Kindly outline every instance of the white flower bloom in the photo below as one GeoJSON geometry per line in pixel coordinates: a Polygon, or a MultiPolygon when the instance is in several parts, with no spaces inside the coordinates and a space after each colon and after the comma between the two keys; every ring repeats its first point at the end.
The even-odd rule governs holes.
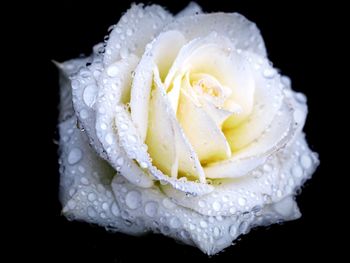
{"type": "Polygon", "coordinates": [[[138,235],[148,232],[160,233],[198,247],[207,254],[214,254],[228,246],[240,235],[248,232],[251,227],[299,218],[300,213],[294,200],[295,192],[311,176],[318,164],[318,155],[309,150],[302,131],[307,112],[305,96],[292,90],[289,78],[280,75],[268,60],[263,40],[255,24],[238,14],[215,13],[203,15],[199,6],[193,3],[174,17],[159,6],[133,5],[113,28],[106,44],[95,45],[93,54],[87,58],[68,61],[59,65],[61,72],[60,152],[61,178],[60,194],[64,215],[69,218],[98,224],[123,233],[138,235]]]}

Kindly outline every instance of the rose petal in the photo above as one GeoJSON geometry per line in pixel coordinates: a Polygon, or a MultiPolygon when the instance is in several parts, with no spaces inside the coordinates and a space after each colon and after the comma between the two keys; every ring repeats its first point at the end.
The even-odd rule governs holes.
{"type": "MultiPolygon", "coordinates": [[[[217,160],[228,159],[231,155],[231,151],[224,135],[216,124],[206,112],[203,108],[196,106],[189,95],[187,95],[186,91],[182,90],[179,107],[177,114],[177,118],[186,135],[198,156],[201,163],[205,163],[217,160]]],[[[185,79],[182,83],[188,83],[185,79]]]]}
{"type": "Polygon", "coordinates": [[[254,23],[248,20],[242,15],[235,13],[213,13],[209,14],[201,14],[194,16],[190,16],[178,18],[172,23],[165,27],[162,31],[177,30],[184,33],[186,39],[191,40],[200,37],[204,37],[208,35],[212,32],[228,37],[233,43],[235,47],[256,53],[265,57],[266,53],[265,46],[259,30],[254,23]]]}
{"type": "Polygon", "coordinates": [[[135,54],[140,57],[141,57],[144,52],[145,47],[162,29],[166,24],[170,23],[173,19],[172,15],[161,7],[157,5],[154,5],[143,7],[142,3],[137,5],[133,5],[123,16],[110,34],[109,39],[107,42],[104,58],[104,64],[107,66],[125,56],[130,52],[135,54]]]}
{"type": "Polygon", "coordinates": [[[231,159],[215,163],[210,164],[204,168],[205,172],[207,178],[235,178],[243,176],[266,162],[267,158],[278,150],[286,145],[293,137],[297,130],[293,117],[293,109],[285,103],[280,110],[269,127],[256,141],[240,151],[235,153],[231,159]]]}
{"type": "MultiPolygon", "coordinates": [[[[97,136],[103,147],[106,153],[107,159],[111,165],[131,182],[140,187],[149,187],[153,185],[152,178],[135,164],[132,160],[129,159],[122,148],[120,147],[117,133],[115,130],[115,122],[116,110],[115,105],[125,102],[129,100],[132,76],[132,72],[139,60],[137,56],[131,54],[126,58],[112,64],[102,72],[99,78],[98,84],[100,88],[96,100],[96,130],[97,136]]],[[[121,126],[126,124],[121,124],[121,126]]]]}
{"type": "Polygon", "coordinates": [[[254,77],[255,84],[254,99],[254,104],[252,112],[239,126],[236,126],[235,122],[232,122],[232,117],[225,121],[223,127],[225,135],[230,143],[231,149],[234,152],[246,146],[259,137],[271,123],[276,115],[281,106],[283,98],[280,76],[279,76],[274,68],[269,64],[268,60],[254,54],[248,52],[244,52],[247,60],[252,68],[255,68],[255,72],[251,75],[254,77]]]}
{"type": "Polygon", "coordinates": [[[90,142],[93,147],[98,153],[101,157],[106,158],[106,156],[103,148],[97,137],[95,129],[96,120],[95,115],[95,104],[99,88],[100,88],[97,82],[99,76],[103,70],[103,65],[99,54],[94,54],[86,60],[92,64],[90,66],[82,65],[79,70],[75,75],[71,77],[72,93],[72,99],[75,112],[77,116],[79,122],[79,126],[87,132],[90,142]]]}
{"type": "Polygon", "coordinates": [[[103,211],[102,204],[105,203],[109,204],[113,202],[110,183],[115,172],[108,164],[107,162],[97,156],[95,152],[89,145],[89,141],[85,133],[76,128],[76,117],[71,117],[59,125],[60,141],[60,197],[63,208],[62,212],[69,218],[87,221],[104,225],[108,224],[107,220],[101,220],[97,221],[98,213],[103,211]]]}
{"type": "Polygon", "coordinates": [[[163,98],[158,86],[156,86],[152,92],[149,104],[148,125],[147,137],[145,142],[148,147],[148,152],[152,159],[152,163],[165,174],[172,177],[177,178],[178,168],[178,161],[176,157],[175,133],[171,119],[169,117],[168,106],[163,98]]]}
{"type": "Polygon", "coordinates": [[[152,83],[153,71],[154,65],[159,65],[161,73],[165,76],[167,70],[183,44],[185,40],[182,34],[176,31],[169,31],[158,36],[149,46],[149,48],[145,53],[135,71],[135,75],[133,80],[130,103],[131,115],[133,121],[137,126],[137,130],[143,142],[146,138],[148,118],[149,101],[152,83]],[[169,50],[169,46],[173,47],[169,50]]]}

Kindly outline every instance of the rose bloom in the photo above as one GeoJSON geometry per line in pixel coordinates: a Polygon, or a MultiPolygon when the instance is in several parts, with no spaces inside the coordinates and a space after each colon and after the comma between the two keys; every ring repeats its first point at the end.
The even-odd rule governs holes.
{"type": "Polygon", "coordinates": [[[123,16],[118,24],[111,27],[108,40],[95,46],[92,56],[71,60],[58,65],[61,71],[60,140],[60,198],[63,205],[63,214],[70,219],[81,220],[97,224],[112,230],[134,235],[150,232],[160,233],[197,247],[207,254],[214,254],[228,246],[240,235],[246,233],[253,227],[299,218],[300,213],[294,199],[295,192],[311,176],[318,164],[318,157],[308,147],[302,130],[307,113],[306,96],[291,90],[291,79],[279,74],[267,57],[264,43],[257,27],[238,13],[202,13],[198,5],[192,3],[175,17],[159,6],[133,5],[123,16]]]}

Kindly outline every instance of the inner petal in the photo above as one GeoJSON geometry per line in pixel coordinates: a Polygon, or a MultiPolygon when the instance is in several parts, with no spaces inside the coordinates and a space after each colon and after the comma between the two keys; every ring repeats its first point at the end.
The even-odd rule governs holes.
{"type": "Polygon", "coordinates": [[[203,107],[196,105],[197,104],[191,96],[186,90],[190,91],[191,87],[186,79],[183,79],[179,106],[177,114],[177,118],[186,135],[197,154],[201,163],[203,164],[229,158],[231,155],[230,147],[224,135],[221,130],[221,127],[218,127],[215,121],[208,115],[203,107]]]}

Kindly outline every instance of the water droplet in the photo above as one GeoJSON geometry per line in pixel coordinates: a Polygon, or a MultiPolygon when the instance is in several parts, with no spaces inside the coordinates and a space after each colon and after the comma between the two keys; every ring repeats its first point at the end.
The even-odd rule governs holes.
{"type": "Polygon", "coordinates": [[[145,210],[145,214],[150,217],[154,217],[157,214],[158,210],[158,204],[156,202],[152,201],[151,201],[147,203],[146,204],[144,210],[145,210]]]}
{"type": "Polygon", "coordinates": [[[292,168],[292,173],[295,177],[299,178],[303,175],[303,171],[301,167],[297,165],[292,168]]]}
{"type": "Polygon", "coordinates": [[[233,207],[232,206],[229,210],[230,213],[232,214],[236,213],[236,209],[233,207]]]}
{"type": "Polygon", "coordinates": [[[106,211],[109,210],[109,204],[106,202],[105,201],[102,205],[102,209],[106,211]]]}
{"type": "Polygon", "coordinates": [[[129,55],[129,52],[127,48],[126,47],[122,47],[120,50],[120,56],[123,60],[124,59],[129,55]]]}
{"type": "Polygon", "coordinates": [[[80,111],[80,115],[81,119],[87,119],[89,115],[87,110],[83,109],[80,111]]]}
{"type": "Polygon", "coordinates": [[[92,218],[96,216],[97,214],[95,208],[91,206],[90,205],[87,209],[88,216],[92,217],[92,218]]]}
{"type": "Polygon", "coordinates": [[[100,215],[101,218],[104,219],[106,218],[106,214],[103,212],[101,212],[100,215]]]}
{"type": "Polygon", "coordinates": [[[89,193],[88,196],[88,200],[92,202],[96,199],[96,197],[95,193],[89,193]]]}
{"type": "Polygon", "coordinates": [[[247,232],[248,228],[248,223],[244,221],[245,222],[243,222],[240,224],[238,229],[239,233],[245,234],[247,232]]]}
{"type": "Polygon", "coordinates": [[[308,169],[312,166],[312,160],[308,154],[306,153],[304,154],[300,157],[300,161],[301,165],[303,168],[308,169]]]}
{"type": "Polygon", "coordinates": [[[229,229],[229,234],[232,236],[230,237],[235,237],[237,232],[235,225],[231,225],[229,229]]]}
{"type": "Polygon", "coordinates": [[[221,237],[221,231],[218,227],[214,227],[213,232],[213,234],[214,238],[219,239],[217,238],[221,237]]]}
{"type": "Polygon", "coordinates": [[[78,148],[74,148],[69,152],[68,157],[68,159],[67,160],[70,165],[76,164],[77,163],[81,160],[83,155],[81,150],[78,148]]]}
{"type": "Polygon", "coordinates": [[[111,211],[114,216],[118,217],[120,215],[120,211],[118,205],[114,202],[113,202],[111,207],[111,211]]]}
{"type": "Polygon", "coordinates": [[[127,29],[126,31],[126,35],[129,36],[131,36],[133,33],[132,29],[127,29]]]}
{"type": "Polygon", "coordinates": [[[73,200],[69,200],[67,203],[68,208],[70,209],[74,209],[76,206],[76,202],[73,200]]]}
{"type": "Polygon", "coordinates": [[[121,157],[119,157],[116,162],[118,166],[122,166],[124,163],[124,159],[121,157]]]}
{"type": "Polygon", "coordinates": [[[242,197],[239,197],[238,199],[238,203],[240,206],[244,206],[246,203],[246,199],[242,197]]]}
{"type": "Polygon", "coordinates": [[[149,165],[145,162],[140,162],[140,164],[141,168],[146,169],[148,166],[149,165]]]}
{"type": "Polygon", "coordinates": [[[188,231],[184,230],[183,229],[180,233],[181,237],[184,239],[189,239],[190,237],[190,233],[188,231]]]}
{"type": "Polygon", "coordinates": [[[132,191],[131,191],[126,195],[125,200],[126,205],[131,209],[136,209],[140,207],[141,205],[141,196],[140,192],[134,190],[132,191]]]}
{"type": "Polygon", "coordinates": [[[172,217],[169,222],[170,226],[173,228],[178,228],[182,225],[181,224],[180,220],[176,217],[172,217]]]}
{"type": "Polygon", "coordinates": [[[280,197],[278,198],[282,197],[282,191],[281,190],[277,190],[276,195],[277,193],[277,197],[280,197]]]}
{"type": "Polygon", "coordinates": [[[81,177],[80,182],[84,185],[89,185],[89,180],[85,177],[81,177]]]}
{"type": "Polygon", "coordinates": [[[84,89],[83,96],[83,100],[85,104],[89,107],[92,107],[94,104],[96,99],[97,93],[97,89],[95,85],[89,85],[84,89]]]}
{"type": "Polygon", "coordinates": [[[273,68],[268,68],[263,71],[263,76],[266,78],[273,78],[275,76],[276,72],[273,68]]]}
{"type": "Polygon", "coordinates": [[[219,211],[221,208],[221,204],[218,202],[216,201],[212,204],[214,211],[219,211]]]}
{"type": "Polygon", "coordinates": [[[207,228],[208,225],[206,221],[202,220],[200,222],[200,226],[203,228],[207,228]]]}
{"type": "Polygon", "coordinates": [[[305,95],[303,93],[297,92],[295,95],[295,99],[300,103],[306,103],[307,99],[305,95]]]}
{"type": "Polygon", "coordinates": [[[119,70],[117,66],[115,65],[111,65],[113,66],[108,67],[107,72],[108,76],[113,77],[117,76],[119,74],[119,70]]]}
{"type": "Polygon", "coordinates": [[[107,128],[107,124],[103,122],[100,124],[100,128],[103,130],[106,130],[107,128]]]}
{"type": "Polygon", "coordinates": [[[80,82],[79,81],[75,79],[76,80],[72,80],[71,85],[73,90],[78,89],[80,86],[80,82]]]}
{"type": "Polygon", "coordinates": [[[106,143],[110,145],[113,143],[113,135],[111,133],[107,133],[109,134],[106,134],[105,139],[106,143]]]}
{"type": "Polygon", "coordinates": [[[198,203],[199,207],[203,208],[203,206],[204,208],[206,204],[205,203],[203,200],[199,200],[198,203]]]}

